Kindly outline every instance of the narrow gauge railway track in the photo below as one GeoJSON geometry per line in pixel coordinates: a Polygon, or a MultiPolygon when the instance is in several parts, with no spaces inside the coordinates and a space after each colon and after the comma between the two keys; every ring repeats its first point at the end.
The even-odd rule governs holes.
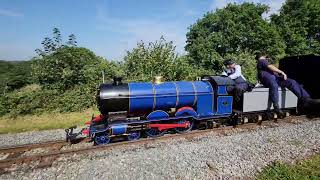
{"type": "MultiPolygon", "coordinates": [[[[182,134],[169,134],[156,138],[146,138],[134,141],[126,141],[97,146],[84,147],[75,149],[61,150],[62,147],[68,145],[69,143],[62,141],[55,141],[43,143],[35,144],[24,145],[0,149],[0,154],[6,154],[4,153],[15,154],[7,156],[4,160],[0,160],[0,174],[9,173],[7,172],[15,171],[17,167],[24,164],[33,166],[29,168],[39,168],[50,167],[55,160],[64,155],[68,155],[81,154],[88,153],[94,151],[109,150],[120,147],[124,147],[134,145],[146,145],[150,143],[160,142],[164,140],[172,139],[176,139],[183,138],[191,141],[196,138],[202,135],[206,135],[211,132],[214,132],[216,135],[225,136],[233,132],[246,132],[260,128],[256,123],[249,123],[247,124],[240,125],[235,128],[231,126],[225,126],[217,128],[202,130],[197,130],[182,134]],[[49,151],[50,152],[24,156],[20,156],[25,152],[38,148],[49,148],[49,151]]],[[[299,123],[296,121],[292,121],[292,119],[297,120],[301,119],[301,117],[289,117],[277,122],[280,123],[299,123]]],[[[277,124],[271,121],[263,121],[263,128],[270,128],[278,126],[277,124]]]]}
{"type": "Polygon", "coordinates": [[[41,148],[46,148],[50,147],[52,148],[59,149],[66,145],[70,144],[63,140],[59,140],[57,141],[50,141],[41,143],[37,143],[21,145],[8,147],[2,148],[0,150],[0,154],[9,154],[7,158],[12,158],[17,157],[23,153],[34,149],[41,148]]]}

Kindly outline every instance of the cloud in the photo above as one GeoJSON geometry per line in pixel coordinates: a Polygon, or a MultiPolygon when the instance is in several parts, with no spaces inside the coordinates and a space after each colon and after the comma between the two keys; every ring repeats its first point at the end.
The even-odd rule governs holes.
{"type": "Polygon", "coordinates": [[[13,10],[0,9],[0,16],[15,17],[19,17],[23,16],[23,14],[18,12],[12,11],[13,10]]]}

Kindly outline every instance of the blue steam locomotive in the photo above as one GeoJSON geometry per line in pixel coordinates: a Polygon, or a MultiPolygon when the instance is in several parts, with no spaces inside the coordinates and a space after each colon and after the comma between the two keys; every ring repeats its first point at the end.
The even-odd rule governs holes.
{"type": "MultiPolygon", "coordinates": [[[[74,135],[73,129],[66,130],[67,134],[67,139],[71,139],[75,137],[79,134],[83,134],[94,141],[95,145],[105,144],[109,143],[112,138],[121,136],[131,140],[135,140],[140,138],[142,133],[150,137],[155,137],[163,135],[169,130],[173,130],[180,134],[189,131],[194,127],[211,128],[223,123],[231,124],[246,123],[250,121],[261,121],[264,117],[268,104],[263,102],[267,102],[268,89],[264,88],[256,88],[251,92],[245,93],[241,102],[233,105],[233,96],[227,92],[227,87],[235,85],[233,81],[227,77],[211,76],[203,76],[200,81],[193,81],[157,82],[153,83],[143,82],[122,83],[120,78],[115,78],[113,83],[107,84],[101,84],[98,89],[96,98],[101,115],[95,117],[90,121],[85,124],[89,125],[79,133],[74,135]]],[[[290,91],[280,89],[279,94],[283,96],[282,109],[291,110],[295,108],[297,103],[296,98],[290,91]]]]}

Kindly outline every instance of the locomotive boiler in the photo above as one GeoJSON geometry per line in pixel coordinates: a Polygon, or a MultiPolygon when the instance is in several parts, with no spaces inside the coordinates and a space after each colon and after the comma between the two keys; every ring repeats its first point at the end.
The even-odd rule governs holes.
{"type": "Polygon", "coordinates": [[[144,82],[122,83],[120,79],[115,79],[112,84],[104,84],[100,85],[97,95],[97,102],[100,112],[104,115],[109,116],[115,113],[120,112],[124,113],[129,116],[134,116],[145,117],[146,119],[163,118],[169,115],[168,112],[181,112],[180,114],[175,114],[175,116],[182,114],[181,109],[181,108],[191,110],[192,108],[192,113],[188,111],[189,115],[193,115],[197,118],[203,118],[214,115],[230,114],[232,110],[232,97],[227,95],[226,88],[226,84],[224,83],[215,91],[210,81],[188,81],[166,82],[156,83],[144,82]],[[219,102],[214,102],[216,96],[218,101],[219,102]]]}

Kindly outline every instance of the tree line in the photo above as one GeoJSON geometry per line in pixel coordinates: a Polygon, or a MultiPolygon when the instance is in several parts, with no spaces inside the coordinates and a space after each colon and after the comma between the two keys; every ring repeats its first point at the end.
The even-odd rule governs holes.
{"type": "Polygon", "coordinates": [[[185,48],[187,53],[183,55],[176,54],[174,43],[161,37],[158,41],[146,43],[142,41],[138,42],[136,47],[126,53],[123,61],[118,62],[107,60],[94,54],[91,50],[77,46],[76,36],[72,33],[65,42],[58,28],[53,28],[53,37],[47,37],[41,42],[42,48],[36,49],[38,56],[23,64],[23,68],[17,68],[16,74],[0,76],[0,81],[3,94],[0,99],[0,115],[12,115],[33,114],[47,112],[63,112],[78,111],[95,106],[95,94],[96,88],[102,81],[101,73],[104,72],[106,79],[110,80],[115,76],[122,76],[127,81],[151,81],[155,75],[161,75],[167,80],[193,80],[197,77],[206,74],[219,74],[223,67],[222,63],[224,59],[231,58],[243,66],[243,71],[247,79],[254,83],[256,79],[256,72],[254,56],[256,52],[267,52],[276,64],[279,59],[289,56],[312,54],[320,55],[320,0],[287,0],[280,10],[279,14],[274,14],[268,19],[264,18],[264,14],[270,9],[267,5],[250,3],[234,4],[228,4],[225,8],[206,13],[192,25],[186,35],[187,42],[185,48]]]}

